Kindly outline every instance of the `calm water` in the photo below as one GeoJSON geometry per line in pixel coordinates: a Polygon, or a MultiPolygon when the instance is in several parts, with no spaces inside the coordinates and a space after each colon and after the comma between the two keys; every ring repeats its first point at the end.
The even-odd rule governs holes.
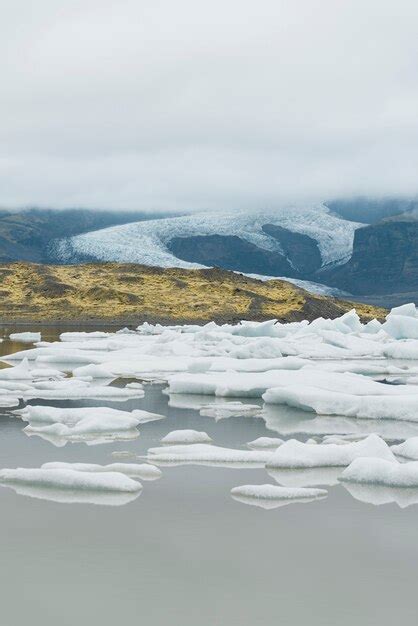
{"type": "MultiPolygon", "coordinates": [[[[353,625],[387,625],[395,623],[413,623],[417,616],[416,577],[418,558],[418,506],[401,509],[395,504],[375,506],[357,501],[341,486],[330,488],[327,499],[307,504],[295,504],[268,511],[233,501],[229,489],[240,484],[273,482],[262,469],[233,469],[185,466],[164,468],[161,480],[143,483],[143,493],[126,506],[111,507],[82,504],[61,504],[22,496],[7,488],[0,488],[0,623],[5,626],[52,626],[140,624],[187,626],[353,625]]],[[[128,409],[141,408],[165,414],[168,419],[143,425],[138,440],[91,446],[81,443],[58,448],[37,437],[28,438],[22,431],[24,424],[4,413],[0,418],[0,467],[39,467],[43,462],[59,460],[109,463],[114,450],[129,450],[141,455],[171,429],[192,428],[208,432],[217,444],[237,447],[261,435],[274,436],[261,419],[231,418],[217,422],[194,411],[169,407],[161,386],[147,386],[145,399],[105,405],[128,409]]],[[[99,403],[51,402],[53,406],[89,406],[99,403]]],[[[10,344],[1,344],[3,354],[11,350],[10,344]]]]}

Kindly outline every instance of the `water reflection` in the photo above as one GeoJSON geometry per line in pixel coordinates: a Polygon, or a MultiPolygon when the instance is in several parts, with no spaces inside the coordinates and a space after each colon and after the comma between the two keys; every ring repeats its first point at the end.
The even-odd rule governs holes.
{"type": "Polygon", "coordinates": [[[139,497],[142,492],[140,491],[132,493],[114,492],[106,492],[98,490],[77,490],[63,489],[31,485],[1,485],[14,490],[16,494],[42,500],[46,500],[62,504],[89,504],[107,506],[123,506],[133,501],[139,497]]]}
{"type": "Polygon", "coordinates": [[[378,506],[379,505],[395,503],[401,508],[405,508],[418,503],[418,488],[398,488],[379,485],[371,485],[343,482],[343,487],[350,493],[353,498],[362,502],[378,506]]]}
{"type": "Polygon", "coordinates": [[[339,485],[338,479],[345,468],[343,467],[313,467],[315,468],[293,469],[279,469],[267,468],[267,473],[280,485],[288,487],[304,487],[327,486],[339,485]]]}

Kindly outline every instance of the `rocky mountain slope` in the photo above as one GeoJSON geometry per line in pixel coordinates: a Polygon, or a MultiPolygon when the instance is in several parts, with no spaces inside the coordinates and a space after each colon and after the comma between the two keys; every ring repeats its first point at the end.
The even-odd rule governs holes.
{"type": "Polygon", "coordinates": [[[47,262],[49,258],[48,251],[49,243],[56,238],[69,237],[82,233],[114,225],[124,224],[128,222],[143,220],[154,216],[149,213],[121,211],[108,211],[73,209],[60,210],[37,208],[17,211],[0,210],[0,260],[5,262],[19,260],[41,262],[47,262]]]}
{"type": "MultiPolygon", "coordinates": [[[[322,296],[315,296],[287,282],[278,280],[264,282],[223,270],[214,269],[192,270],[177,268],[160,268],[130,264],[89,264],[60,266],[20,263],[0,264],[0,322],[35,321],[39,323],[50,323],[54,321],[77,322],[105,321],[117,324],[152,322],[206,322],[213,319],[219,322],[233,322],[241,319],[260,320],[275,318],[286,321],[338,316],[352,308],[353,303],[322,296]]],[[[385,310],[368,305],[354,305],[364,320],[384,316],[385,310]]]]}
{"type": "Polygon", "coordinates": [[[333,268],[322,273],[321,281],[358,295],[379,294],[395,294],[418,291],[418,211],[411,211],[399,216],[395,216],[384,220],[376,224],[361,228],[355,231],[352,257],[347,263],[337,268],[333,268]]]}

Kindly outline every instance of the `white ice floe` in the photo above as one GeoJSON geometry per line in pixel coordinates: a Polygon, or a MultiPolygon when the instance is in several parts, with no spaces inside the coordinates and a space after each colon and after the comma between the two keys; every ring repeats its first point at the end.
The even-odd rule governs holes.
{"type": "Polygon", "coordinates": [[[23,409],[15,411],[13,413],[30,424],[23,429],[28,436],[37,435],[58,446],[62,446],[68,441],[90,441],[103,442],[111,440],[136,438],[139,434],[137,427],[143,420],[159,419],[160,416],[141,411],[126,412],[106,407],[66,408],[61,408],[37,406],[28,406],[23,409]]]}
{"type": "Polygon", "coordinates": [[[381,485],[383,486],[401,488],[418,488],[418,462],[414,461],[403,463],[387,460],[380,458],[357,458],[345,469],[340,478],[341,481],[363,484],[381,485]]]}
{"type": "Polygon", "coordinates": [[[30,370],[29,363],[27,359],[23,359],[21,363],[20,363],[14,367],[6,368],[0,370],[0,380],[21,380],[32,381],[34,376],[30,370]]]}
{"type": "Polygon", "coordinates": [[[33,425],[45,425],[57,423],[65,424],[68,426],[73,426],[87,418],[96,418],[100,420],[112,419],[116,424],[118,420],[122,424],[128,419],[130,423],[137,425],[151,421],[162,419],[162,415],[142,410],[124,411],[108,407],[90,407],[74,408],[50,407],[39,405],[28,405],[22,409],[12,412],[17,416],[33,425]]]}
{"type": "Polygon", "coordinates": [[[76,379],[65,379],[62,381],[43,383],[34,383],[30,389],[22,393],[23,400],[43,399],[48,400],[88,399],[95,400],[126,401],[133,398],[140,398],[144,396],[144,391],[141,389],[128,389],[124,387],[92,385],[89,382],[76,379]]]}
{"type": "Polygon", "coordinates": [[[136,493],[143,488],[140,483],[119,472],[104,472],[100,473],[94,472],[83,472],[72,469],[48,469],[26,468],[18,468],[16,469],[4,469],[0,470],[0,483],[4,485],[20,485],[37,486],[47,488],[53,488],[66,489],[74,491],[87,491],[91,490],[96,492],[101,491],[136,493]]]}
{"type": "Polygon", "coordinates": [[[269,509],[276,508],[283,505],[293,503],[310,502],[319,499],[324,499],[327,495],[327,491],[322,489],[298,488],[291,488],[268,484],[261,485],[245,485],[233,488],[230,493],[234,499],[243,503],[258,506],[262,508],[269,509]]]}
{"type": "Polygon", "coordinates": [[[402,421],[391,419],[358,419],[354,417],[328,416],[315,416],[303,410],[281,405],[265,405],[262,416],[267,428],[280,436],[291,437],[322,436],[330,434],[339,435],[361,435],[376,434],[388,441],[406,439],[418,435],[418,422],[402,421]]]}
{"type": "Polygon", "coordinates": [[[213,440],[206,432],[189,429],[184,430],[178,430],[172,431],[165,436],[161,439],[161,443],[166,444],[190,444],[209,443],[213,440]]]}
{"type": "Polygon", "coordinates": [[[63,423],[55,423],[43,426],[39,425],[28,425],[22,430],[29,435],[38,435],[75,441],[79,441],[100,436],[110,440],[127,438],[129,439],[138,437],[139,432],[135,429],[139,422],[134,418],[128,416],[122,420],[111,417],[96,417],[92,416],[79,420],[73,427],[63,423]]]}
{"type": "Polygon", "coordinates": [[[158,467],[144,463],[139,464],[135,463],[114,463],[106,465],[83,463],[51,462],[42,464],[41,469],[65,469],[74,470],[79,472],[98,473],[102,473],[115,472],[123,474],[131,478],[145,480],[154,480],[158,479],[162,476],[162,472],[158,467]]]}
{"type": "Polygon", "coordinates": [[[79,331],[73,332],[64,332],[60,334],[60,340],[63,342],[86,341],[101,339],[107,339],[111,334],[111,333],[100,331],[93,331],[89,332],[79,331]]]}
{"type": "Polygon", "coordinates": [[[392,452],[397,456],[404,457],[404,458],[418,461],[418,436],[408,439],[400,444],[391,446],[392,452]]]}
{"type": "Polygon", "coordinates": [[[280,438],[263,437],[259,437],[259,438],[247,443],[248,448],[255,450],[274,450],[284,443],[284,440],[280,438]]]}
{"type": "Polygon", "coordinates": [[[34,343],[40,341],[41,341],[41,333],[39,332],[22,332],[18,333],[13,333],[9,335],[9,339],[12,341],[16,341],[26,343],[34,343]]]}
{"type": "Polygon", "coordinates": [[[74,377],[90,377],[93,379],[108,379],[110,380],[116,378],[116,377],[108,368],[101,365],[91,364],[92,365],[87,365],[76,368],[72,372],[74,377]]]}
{"type": "Polygon", "coordinates": [[[387,444],[381,438],[376,435],[371,435],[365,439],[355,442],[342,444],[321,444],[315,445],[304,443],[294,439],[285,442],[274,452],[266,465],[271,468],[279,468],[292,469],[316,467],[345,466],[349,465],[354,459],[361,457],[376,457],[391,461],[394,461],[394,456],[387,444]]]}
{"type": "Polygon", "coordinates": [[[303,374],[309,370],[305,369],[300,372],[288,372],[286,376],[277,379],[279,386],[274,386],[266,391],[262,398],[268,404],[282,404],[308,411],[313,411],[320,415],[338,415],[350,417],[374,419],[381,419],[418,420],[418,388],[413,385],[385,385],[358,374],[312,371],[303,381],[303,374]]]}
{"type": "Polygon", "coordinates": [[[147,457],[150,462],[159,465],[191,464],[238,467],[245,467],[247,466],[264,467],[271,456],[271,451],[241,450],[221,447],[208,444],[190,444],[186,445],[178,445],[149,448],[147,457]]]}

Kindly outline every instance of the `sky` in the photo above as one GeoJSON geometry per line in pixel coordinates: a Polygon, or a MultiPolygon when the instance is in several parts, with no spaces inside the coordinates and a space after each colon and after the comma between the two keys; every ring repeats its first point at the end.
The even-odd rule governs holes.
{"type": "Polygon", "coordinates": [[[414,195],[418,193],[418,1],[410,0],[92,0],[2,0],[0,27],[0,206],[92,207],[149,210],[193,210],[265,208],[356,195],[414,195]]]}

